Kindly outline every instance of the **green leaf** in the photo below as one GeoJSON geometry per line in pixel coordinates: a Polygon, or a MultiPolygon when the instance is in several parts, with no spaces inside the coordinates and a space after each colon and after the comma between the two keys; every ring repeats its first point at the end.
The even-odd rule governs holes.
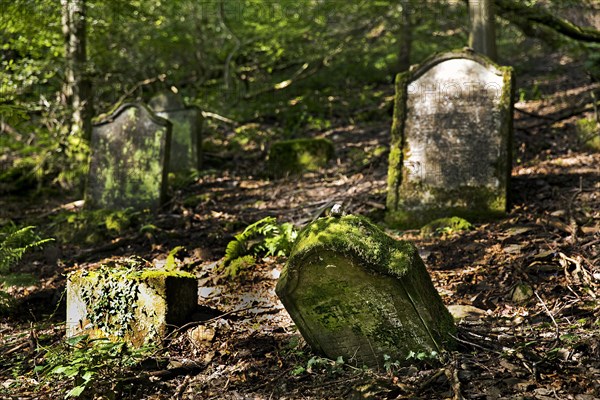
{"type": "Polygon", "coordinates": [[[85,385],[80,385],[75,387],[68,392],[65,397],[67,398],[72,397],[78,397],[82,394],[85,389],[85,385]]]}
{"type": "Polygon", "coordinates": [[[81,341],[86,340],[89,338],[89,335],[81,335],[77,336],[71,337],[66,340],[66,343],[71,346],[75,346],[81,342],[81,341]]]}

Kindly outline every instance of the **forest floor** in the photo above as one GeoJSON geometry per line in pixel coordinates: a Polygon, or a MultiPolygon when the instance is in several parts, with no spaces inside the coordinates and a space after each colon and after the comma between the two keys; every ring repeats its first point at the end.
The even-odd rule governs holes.
{"type": "MultiPolygon", "coordinates": [[[[309,349],[273,291],[286,258],[268,256],[236,278],[226,278],[218,266],[229,240],[245,226],[268,215],[301,227],[312,220],[323,206],[332,201],[344,202],[347,212],[366,215],[376,221],[382,220],[386,186],[387,150],[390,120],[339,126],[312,135],[329,138],[336,144],[336,160],[323,171],[289,179],[271,180],[260,177],[262,150],[258,147],[237,155],[229,152],[206,154],[207,172],[190,184],[172,190],[172,199],[153,222],[153,233],[140,233],[139,225],[104,243],[88,246],[60,240],[22,262],[16,272],[34,273],[40,281],[10,291],[19,301],[17,311],[0,319],[0,398],[51,398],[65,392],[71,380],[46,382],[32,368],[47,361],[47,349],[64,338],[64,301],[65,273],[79,269],[91,269],[110,260],[135,255],[155,263],[165,259],[172,248],[183,245],[186,250],[178,255],[182,266],[199,277],[202,318],[185,330],[178,331],[156,363],[118,371],[118,376],[105,375],[89,389],[97,398],[308,399],[414,399],[600,399],[600,190],[600,154],[585,149],[575,133],[574,122],[584,114],[568,118],[594,86],[582,79],[564,80],[547,81],[543,99],[516,103],[514,158],[511,186],[513,206],[505,219],[478,225],[472,230],[423,238],[418,231],[387,231],[390,235],[415,242],[446,305],[475,306],[458,326],[459,349],[445,356],[443,365],[401,368],[391,365],[379,372],[320,358],[309,349]]],[[[0,199],[0,217],[43,226],[53,224],[58,213],[81,206],[73,198],[9,196],[0,199]]]]}

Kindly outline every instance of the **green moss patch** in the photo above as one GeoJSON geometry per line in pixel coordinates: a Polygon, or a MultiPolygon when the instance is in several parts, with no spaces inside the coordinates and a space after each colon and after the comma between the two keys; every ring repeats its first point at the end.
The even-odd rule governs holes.
{"type": "Polygon", "coordinates": [[[303,258],[308,254],[323,246],[336,252],[361,259],[370,267],[379,272],[401,277],[405,274],[409,266],[418,255],[417,251],[411,243],[392,239],[379,228],[364,217],[352,215],[348,215],[340,218],[332,217],[318,219],[303,230],[295,243],[290,256],[290,262],[294,264],[301,263],[303,258]]]}
{"type": "Polygon", "coordinates": [[[314,139],[298,139],[276,142],[272,144],[269,152],[267,161],[268,167],[268,175],[276,177],[281,177],[289,175],[300,174],[306,171],[317,171],[325,166],[334,154],[334,148],[333,143],[329,140],[320,138],[314,139]]]}
{"type": "Polygon", "coordinates": [[[421,228],[421,235],[426,236],[431,236],[437,234],[450,234],[462,231],[467,231],[473,228],[472,224],[468,221],[462,218],[458,217],[450,217],[448,218],[441,218],[433,221],[429,223],[421,228]]]}

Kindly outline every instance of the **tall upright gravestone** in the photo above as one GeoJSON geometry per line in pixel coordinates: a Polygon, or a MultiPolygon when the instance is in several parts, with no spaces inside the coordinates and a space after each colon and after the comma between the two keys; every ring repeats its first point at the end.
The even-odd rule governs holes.
{"type": "Polygon", "coordinates": [[[171,123],[155,115],[142,103],[129,103],[121,106],[110,116],[93,127],[91,146],[92,151],[86,196],[86,207],[95,208],[120,209],[130,207],[137,209],[156,209],[165,201],[167,180],[167,167],[169,160],[169,148],[171,137],[171,123]]]}
{"type": "Polygon", "coordinates": [[[387,223],[404,228],[417,227],[437,218],[455,216],[478,220],[502,215],[508,207],[507,195],[511,166],[513,75],[512,68],[498,66],[488,59],[471,51],[437,54],[419,66],[399,75],[396,80],[396,94],[388,175],[387,212],[387,223]]]}
{"type": "Polygon", "coordinates": [[[159,116],[169,120],[173,125],[170,156],[169,172],[185,171],[194,168],[201,169],[201,134],[202,118],[200,110],[195,107],[186,107],[181,96],[169,91],[156,94],[148,103],[149,107],[159,116]]]}

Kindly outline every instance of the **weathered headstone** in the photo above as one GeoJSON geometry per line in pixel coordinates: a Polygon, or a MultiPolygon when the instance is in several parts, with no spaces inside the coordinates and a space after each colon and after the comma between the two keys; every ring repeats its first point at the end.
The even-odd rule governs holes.
{"type": "Polygon", "coordinates": [[[406,360],[412,354],[421,354],[425,357],[433,356],[454,343],[451,335],[455,329],[453,320],[435,289],[416,248],[408,242],[394,240],[365,218],[349,215],[341,217],[319,218],[301,232],[277,284],[276,292],[303,336],[314,350],[334,360],[341,356],[347,362],[383,368],[386,359],[405,364],[415,360],[406,360]]]}
{"type": "Polygon", "coordinates": [[[159,116],[169,120],[173,125],[169,169],[170,172],[184,171],[194,168],[201,169],[201,138],[202,116],[200,110],[195,107],[186,107],[181,96],[171,92],[162,92],[153,97],[148,104],[151,109],[159,116]]]}
{"type": "Polygon", "coordinates": [[[108,118],[93,127],[91,143],[92,154],[86,194],[86,207],[95,208],[120,209],[129,207],[137,209],[156,209],[165,201],[167,180],[167,167],[169,160],[169,146],[171,135],[171,123],[155,115],[142,103],[129,103],[121,106],[108,118]]]}
{"type": "Polygon", "coordinates": [[[197,279],[193,276],[182,272],[154,270],[133,271],[124,267],[114,267],[91,271],[81,270],[69,275],[67,281],[67,337],[87,334],[92,338],[106,337],[112,339],[122,339],[138,347],[149,342],[154,343],[165,338],[169,327],[183,324],[196,308],[198,301],[197,279]]]}
{"type": "Polygon", "coordinates": [[[456,216],[476,220],[502,215],[507,210],[507,195],[511,166],[511,153],[513,106],[513,68],[498,66],[486,58],[469,51],[444,53],[433,57],[416,68],[397,76],[396,95],[388,176],[387,223],[402,227],[417,227],[437,218],[456,216]]]}

